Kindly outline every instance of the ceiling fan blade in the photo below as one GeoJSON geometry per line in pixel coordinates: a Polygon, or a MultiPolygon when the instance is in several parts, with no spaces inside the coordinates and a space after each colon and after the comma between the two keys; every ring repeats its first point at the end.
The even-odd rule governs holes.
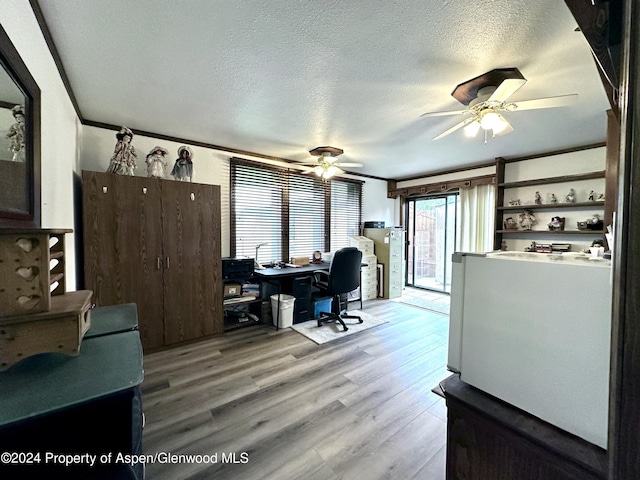
{"type": "Polygon", "coordinates": [[[441,116],[454,115],[468,113],[468,110],[464,109],[466,110],[445,111],[437,112],[430,112],[421,114],[420,117],[430,117],[441,116]]]}
{"type": "Polygon", "coordinates": [[[341,167],[363,167],[363,164],[361,163],[347,162],[337,162],[336,165],[338,165],[341,167]]]}
{"type": "Polygon", "coordinates": [[[450,134],[459,129],[464,127],[475,120],[475,117],[470,117],[452,127],[444,132],[433,138],[433,140],[437,140],[442,138],[450,134]]]}
{"type": "Polygon", "coordinates": [[[314,172],[315,168],[315,167],[311,168],[308,168],[304,170],[303,170],[299,173],[304,174],[305,174],[309,173],[314,172]]]}
{"type": "Polygon", "coordinates": [[[517,102],[514,103],[516,108],[514,110],[516,111],[534,109],[538,109],[559,107],[571,105],[577,101],[578,94],[569,94],[571,95],[566,95],[528,100],[517,102]]]}
{"type": "Polygon", "coordinates": [[[527,79],[505,79],[496,89],[487,101],[503,102],[517,91],[521,87],[526,83],[527,79]]]}

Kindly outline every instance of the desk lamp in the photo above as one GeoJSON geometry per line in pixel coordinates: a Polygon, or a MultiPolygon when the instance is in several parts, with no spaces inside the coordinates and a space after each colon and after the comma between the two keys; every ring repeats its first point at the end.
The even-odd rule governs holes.
{"type": "Polygon", "coordinates": [[[256,247],[254,262],[255,264],[254,268],[257,269],[263,269],[266,268],[262,266],[258,261],[258,251],[261,246],[265,246],[270,244],[267,242],[263,242],[265,243],[259,243],[256,247]]]}

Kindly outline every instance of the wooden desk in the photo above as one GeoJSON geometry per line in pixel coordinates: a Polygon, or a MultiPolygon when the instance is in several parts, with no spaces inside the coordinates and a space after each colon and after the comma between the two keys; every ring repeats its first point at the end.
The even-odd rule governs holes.
{"type": "Polygon", "coordinates": [[[328,271],[330,266],[330,262],[324,262],[316,264],[310,264],[305,266],[297,267],[270,268],[256,269],[254,273],[256,275],[267,281],[289,277],[294,277],[300,275],[311,274],[317,270],[321,270],[328,271]]]}
{"type": "Polygon", "coordinates": [[[321,262],[323,263],[311,264],[305,266],[297,267],[270,268],[256,269],[254,273],[262,281],[277,287],[278,302],[276,320],[276,329],[280,329],[280,295],[282,292],[282,280],[298,277],[312,276],[313,272],[319,270],[328,271],[330,266],[330,262],[321,262]]]}

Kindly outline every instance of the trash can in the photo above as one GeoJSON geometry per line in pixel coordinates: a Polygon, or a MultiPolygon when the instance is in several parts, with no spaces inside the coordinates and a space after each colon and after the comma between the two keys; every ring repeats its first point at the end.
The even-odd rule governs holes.
{"type": "Polygon", "coordinates": [[[281,328],[291,327],[293,323],[293,318],[295,299],[294,295],[280,294],[280,303],[278,300],[278,295],[271,295],[272,314],[273,318],[273,324],[281,328]],[[279,303],[280,313],[278,323],[278,303],[279,303]]]}

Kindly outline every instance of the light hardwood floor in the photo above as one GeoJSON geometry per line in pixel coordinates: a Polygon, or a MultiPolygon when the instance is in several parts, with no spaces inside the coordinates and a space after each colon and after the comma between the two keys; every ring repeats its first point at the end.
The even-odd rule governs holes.
{"type": "Polygon", "coordinates": [[[442,399],[430,391],[449,374],[445,369],[448,316],[394,301],[376,300],[365,303],[363,311],[388,319],[388,323],[320,346],[291,329],[277,331],[270,326],[254,326],[229,332],[223,336],[145,356],[145,379],[143,383],[143,404],[146,420],[143,436],[143,453],[165,452],[174,455],[217,454],[217,463],[150,463],[146,469],[146,479],[199,479],[286,480],[365,479],[444,480],[446,409],[442,399]],[[235,463],[231,463],[229,454],[235,454],[235,463]]]}

